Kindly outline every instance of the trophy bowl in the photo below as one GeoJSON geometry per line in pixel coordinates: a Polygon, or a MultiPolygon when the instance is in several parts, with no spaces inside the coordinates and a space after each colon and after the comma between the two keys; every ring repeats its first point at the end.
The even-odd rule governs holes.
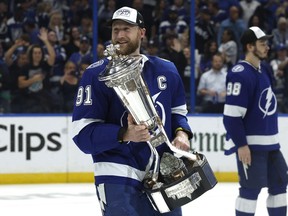
{"type": "Polygon", "coordinates": [[[184,157],[179,158],[183,161],[186,170],[177,170],[174,174],[174,181],[170,178],[167,183],[164,176],[161,173],[161,163],[160,166],[160,174],[158,179],[158,183],[152,187],[148,184],[144,182],[144,190],[148,196],[149,199],[155,209],[156,210],[162,213],[168,212],[173,210],[186,204],[194,200],[199,197],[207,191],[213,188],[217,183],[217,181],[211,168],[206,158],[203,154],[196,153],[199,160],[194,161],[184,157]]]}

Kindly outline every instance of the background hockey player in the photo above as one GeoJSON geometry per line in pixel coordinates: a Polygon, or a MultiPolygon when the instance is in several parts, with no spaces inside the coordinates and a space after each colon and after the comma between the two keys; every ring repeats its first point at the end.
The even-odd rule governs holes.
{"type": "Polygon", "coordinates": [[[226,103],[224,109],[224,125],[227,131],[227,138],[230,145],[226,152],[228,154],[236,152],[237,156],[237,164],[240,184],[239,195],[236,201],[236,216],[253,216],[255,213],[257,199],[258,195],[263,187],[268,187],[268,191],[269,195],[266,202],[269,216],[286,216],[287,210],[287,197],[286,193],[287,181],[287,166],[280,149],[278,133],[277,108],[277,101],[271,85],[271,77],[270,72],[262,60],[266,58],[269,50],[268,41],[271,36],[267,35],[258,27],[250,27],[242,36],[241,41],[245,55],[245,59],[234,66],[228,73],[226,81],[227,90],[226,103]]]}

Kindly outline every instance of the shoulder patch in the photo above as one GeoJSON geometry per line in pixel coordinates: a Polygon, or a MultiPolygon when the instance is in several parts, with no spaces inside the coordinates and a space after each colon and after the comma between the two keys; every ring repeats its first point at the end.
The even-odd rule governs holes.
{"type": "Polygon", "coordinates": [[[87,69],[90,68],[94,68],[100,66],[101,66],[104,62],[103,58],[102,60],[100,60],[88,66],[87,69]]]}
{"type": "Polygon", "coordinates": [[[238,64],[234,66],[231,71],[234,72],[242,72],[244,70],[244,66],[239,64],[238,64]]]}

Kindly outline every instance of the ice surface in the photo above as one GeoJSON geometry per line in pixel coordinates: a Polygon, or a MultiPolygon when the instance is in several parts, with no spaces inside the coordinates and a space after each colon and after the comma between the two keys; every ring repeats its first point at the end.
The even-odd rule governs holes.
{"type": "MultiPolygon", "coordinates": [[[[44,184],[22,185],[0,185],[0,216],[17,216],[21,215],[30,216],[56,216],[67,215],[71,216],[90,215],[101,216],[100,208],[93,183],[85,183],[81,184],[44,184]]],[[[238,194],[238,183],[218,183],[213,189],[207,192],[197,199],[187,204],[182,208],[183,216],[200,215],[206,216],[210,215],[217,216],[233,216],[235,199],[238,194]]],[[[267,193],[267,189],[263,189],[259,197],[257,205],[256,216],[268,216],[265,205],[267,193]]]]}

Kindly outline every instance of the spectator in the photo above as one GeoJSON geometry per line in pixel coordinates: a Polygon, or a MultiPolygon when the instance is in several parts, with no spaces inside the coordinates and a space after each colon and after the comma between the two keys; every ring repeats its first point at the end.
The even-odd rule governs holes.
{"type": "Polygon", "coordinates": [[[189,19],[189,14],[186,9],[184,5],[184,0],[172,0],[172,3],[165,12],[164,18],[166,19],[168,15],[169,11],[169,9],[174,8],[176,9],[179,20],[184,20],[187,24],[190,20],[189,19]]]}
{"type": "MultiPolygon", "coordinates": [[[[104,46],[102,43],[98,43],[97,46],[97,61],[104,58],[105,57],[104,54],[105,47],[104,46]]],[[[85,58],[89,59],[87,61],[84,59],[87,63],[88,61],[92,63],[91,59],[92,60],[89,56],[85,58]]]]}
{"type": "Polygon", "coordinates": [[[81,23],[79,27],[81,34],[84,35],[90,39],[88,40],[92,40],[93,36],[93,25],[92,16],[89,17],[88,15],[83,15],[81,18],[81,23]]]}
{"type": "Polygon", "coordinates": [[[149,40],[151,37],[151,28],[153,24],[153,18],[152,13],[151,6],[146,5],[143,0],[133,0],[132,3],[132,7],[141,13],[145,21],[146,35],[147,39],[149,40]]]}
{"type": "Polygon", "coordinates": [[[46,46],[48,51],[48,55],[46,60],[42,47],[36,44],[31,46],[28,51],[29,64],[20,71],[18,78],[18,86],[21,90],[21,97],[19,98],[22,102],[23,106],[21,110],[24,112],[33,113],[49,113],[51,110],[51,100],[53,100],[49,95],[48,91],[49,83],[49,75],[51,68],[54,64],[55,60],[55,53],[53,48],[49,42],[48,37],[48,31],[42,28],[40,31],[39,37],[46,46]]]}
{"type": "Polygon", "coordinates": [[[38,37],[39,32],[39,28],[38,27],[35,19],[32,19],[28,18],[30,19],[25,19],[25,22],[24,20],[23,25],[24,33],[28,35],[29,40],[31,44],[41,44],[41,40],[38,37]]]}
{"type": "Polygon", "coordinates": [[[227,71],[223,66],[223,60],[222,55],[218,53],[219,54],[214,54],[212,58],[212,68],[208,71],[202,74],[200,78],[200,81],[198,87],[198,94],[203,97],[202,104],[202,112],[205,113],[223,113],[226,94],[226,88],[225,84],[227,71]]]}
{"type": "Polygon", "coordinates": [[[204,52],[204,48],[205,42],[216,38],[216,34],[214,30],[214,26],[211,20],[211,15],[209,9],[205,6],[203,6],[200,10],[199,16],[197,18],[195,24],[195,39],[197,43],[195,43],[195,46],[198,51],[199,54],[203,54],[204,52]]]}
{"type": "Polygon", "coordinates": [[[260,19],[260,17],[258,13],[254,13],[256,14],[253,14],[250,18],[248,22],[248,27],[257,26],[262,29],[266,29],[264,30],[268,29],[267,24],[268,23],[266,23],[260,19]]]}
{"type": "Polygon", "coordinates": [[[219,28],[220,24],[223,20],[227,19],[228,15],[226,11],[220,8],[219,9],[219,5],[218,1],[213,0],[209,0],[207,5],[210,13],[211,15],[211,20],[214,24],[214,28],[215,32],[217,32],[219,28]]]}
{"type": "Polygon", "coordinates": [[[79,78],[79,73],[77,72],[77,68],[75,64],[73,62],[69,61],[67,61],[64,68],[64,75],[61,77],[60,82],[60,87],[63,99],[63,109],[64,113],[72,113],[73,109],[75,96],[78,88],[79,78]]]}
{"type": "Polygon", "coordinates": [[[9,73],[7,66],[4,61],[3,58],[3,50],[1,42],[0,45],[0,113],[6,113],[10,112],[10,95],[9,88],[7,84],[9,75],[8,73],[9,73]]]}
{"type": "Polygon", "coordinates": [[[16,57],[11,63],[7,64],[7,59],[13,58],[9,57],[8,57],[7,53],[12,53],[14,48],[13,49],[13,45],[6,53],[5,57],[5,61],[8,66],[9,75],[9,79],[8,83],[10,92],[10,101],[11,99],[10,106],[10,111],[13,113],[19,113],[23,112],[22,107],[25,102],[22,98],[18,86],[18,78],[20,74],[19,73],[28,63],[28,57],[26,51],[17,52],[17,56],[16,57]]]}
{"type": "Polygon", "coordinates": [[[38,21],[38,25],[39,29],[45,27],[43,28],[48,28],[50,18],[49,15],[52,9],[50,2],[41,2],[37,4],[36,13],[36,18],[38,21]]]}
{"type": "Polygon", "coordinates": [[[66,45],[64,45],[68,59],[72,54],[72,53],[77,52],[79,51],[80,43],[81,34],[79,28],[76,26],[72,26],[70,30],[69,41],[66,45]]]}
{"type": "Polygon", "coordinates": [[[37,3],[37,0],[14,0],[10,2],[10,3],[12,7],[12,11],[13,11],[18,8],[25,12],[30,11],[28,10],[32,10],[36,7],[37,3]]]}
{"type": "Polygon", "coordinates": [[[239,4],[239,1],[237,0],[217,0],[220,10],[221,9],[225,11],[229,11],[229,9],[233,6],[237,6],[238,8],[239,4]]]}
{"type": "Polygon", "coordinates": [[[14,12],[12,17],[10,17],[7,21],[8,34],[10,41],[10,42],[14,41],[20,37],[23,33],[23,23],[24,17],[23,10],[18,6],[17,6],[14,12]]]}
{"type": "Polygon", "coordinates": [[[178,17],[178,13],[176,8],[175,7],[171,7],[168,12],[168,17],[167,19],[162,21],[159,26],[159,32],[160,38],[159,38],[161,42],[164,41],[162,38],[165,34],[170,33],[172,33],[178,35],[178,37],[181,41],[181,37],[184,32],[188,27],[187,23],[183,20],[180,20],[178,17]]]}
{"type": "Polygon", "coordinates": [[[81,18],[83,14],[81,10],[82,6],[81,5],[81,1],[79,0],[71,0],[70,3],[70,12],[71,24],[73,25],[80,26],[81,24],[81,18]]]}
{"type": "Polygon", "coordinates": [[[261,22],[264,26],[266,28],[267,32],[272,32],[272,31],[277,25],[277,21],[278,17],[276,15],[277,8],[279,7],[280,3],[280,1],[275,1],[270,0],[263,2],[261,5],[257,7],[254,14],[256,14],[258,15],[261,22]]]}
{"type": "Polygon", "coordinates": [[[287,65],[284,69],[284,74],[283,72],[284,78],[284,84],[283,99],[283,111],[284,113],[288,113],[288,67],[287,65]]]}
{"type": "Polygon", "coordinates": [[[19,72],[28,62],[28,58],[26,53],[28,48],[30,44],[27,37],[23,34],[20,38],[16,40],[14,44],[7,50],[4,56],[4,61],[8,68],[8,73],[9,73],[6,80],[6,84],[9,90],[10,96],[10,106],[11,112],[15,112],[16,108],[15,107],[18,103],[13,99],[18,97],[19,92],[18,85],[18,80],[19,72]]]}
{"type": "Polygon", "coordinates": [[[229,29],[228,28],[232,30],[235,36],[235,40],[240,51],[241,51],[240,41],[240,37],[243,33],[245,29],[245,25],[244,21],[240,18],[240,14],[239,8],[235,6],[231,6],[229,9],[229,17],[225,20],[221,22],[218,33],[218,41],[217,39],[218,46],[221,42],[221,38],[225,29],[229,29]]]}
{"type": "Polygon", "coordinates": [[[88,57],[84,57],[81,61],[80,65],[79,74],[79,78],[82,78],[84,72],[89,65],[93,63],[92,62],[90,58],[88,57]]]}
{"type": "Polygon", "coordinates": [[[283,96],[284,92],[284,87],[285,81],[284,72],[285,68],[288,64],[287,48],[284,44],[280,44],[276,49],[276,56],[270,63],[271,66],[273,70],[274,80],[275,80],[274,87],[274,91],[277,99],[278,105],[278,111],[280,112],[284,112],[283,96]]]}
{"type": "MultiPolygon", "coordinates": [[[[59,43],[56,33],[54,30],[50,30],[48,33],[48,38],[49,42],[54,49],[55,55],[55,60],[54,64],[52,68],[51,75],[51,81],[54,80],[54,81],[58,80],[59,82],[60,77],[63,76],[64,65],[66,61],[67,55],[66,56],[66,51],[63,46],[59,43]]],[[[46,46],[43,47],[46,55],[48,51],[46,46]]]]}
{"type": "Polygon", "coordinates": [[[288,36],[287,23],[287,19],[284,17],[280,17],[278,20],[277,24],[277,28],[276,28],[272,30],[273,38],[273,44],[272,48],[274,49],[278,47],[281,44],[285,44],[283,45],[288,46],[288,36]]]}
{"type": "Polygon", "coordinates": [[[212,56],[218,52],[218,46],[216,40],[211,40],[206,43],[205,42],[204,53],[200,55],[199,71],[198,73],[200,77],[204,72],[205,72],[211,69],[212,65],[211,63],[212,61],[212,56]]]}
{"type": "Polygon", "coordinates": [[[256,10],[256,8],[261,4],[256,0],[243,0],[239,2],[239,4],[242,10],[242,18],[246,25],[247,28],[249,21],[251,17],[254,13],[256,10]]]}
{"type": "Polygon", "coordinates": [[[91,50],[90,39],[86,36],[82,36],[80,40],[80,44],[79,51],[72,54],[68,60],[74,62],[76,64],[77,68],[78,70],[80,65],[80,64],[83,57],[86,56],[90,57],[92,60],[92,54],[91,50]]]}
{"type": "Polygon", "coordinates": [[[147,53],[148,55],[157,56],[159,53],[159,41],[157,37],[153,38],[155,39],[150,39],[147,46],[147,53]]]}
{"type": "Polygon", "coordinates": [[[63,22],[63,18],[61,12],[57,10],[56,11],[52,11],[50,14],[50,20],[48,26],[48,28],[52,30],[56,33],[57,39],[61,45],[64,45],[68,43],[69,39],[69,37],[66,32],[65,29],[63,22]]]}
{"type": "Polygon", "coordinates": [[[186,60],[179,40],[176,34],[174,33],[169,33],[163,36],[163,47],[160,51],[159,53],[159,57],[169,60],[174,63],[182,79],[183,77],[184,71],[186,64],[186,60]]]}
{"type": "Polygon", "coordinates": [[[4,57],[5,63],[6,63],[8,67],[12,65],[15,61],[19,52],[26,52],[28,48],[30,45],[29,36],[25,34],[24,34],[19,38],[18,38],[10,48],[5,52],[4,57]]]}
{"type": "Polygon", "coordinates": [[[278,2],[278,7],[276,9],[275,13],[275,17],[280,18],[278,17],[284,16],[282,17],[287,17],[288,13],[287,14],[288,10],[288,2],[286,1],[282,1],[278,2]]]}
{"type": "Polygon", "coordinates": [[[163,19],[166,6],[167,8],[167,4],[166,0],[160,0],[156,2],[156,6],[154,8],[153,13],[152,11],[153,23],[151,29],[151,35],[150,40],[152,37],[152,39],[156,37],[158,33],[158,31],[161,21],[163,21],[163,19]]]}
{"type": "Polygon", "coordinates": [[[105,42],[106,41],[110,40],[111,31],[110,30],[107,25],[107,20],[109,20],[112,16],[114,12],[116,9],[116,0],[108,0],[106,1],[105,1],[103,10],[99,11],[98,16],[98,26],[99,24],[98,30],[99,34],[99,39],[100,39],[105,42]]]}
{"type": "MultiPolygon", "coordinates": [[[[189,112],[191,107],[190,103],[191,97],[190,99],[191,91],[190,83],[191,77],[191,54],[190,47],[188,46],[183,49],[183,53],[185,57],[186,60],[186,64],[183,75],[183,82],[185,90],[186,96],[186,100],[188,112],[189,112]]],[[[197,80],[196,80],[195,84],[198,85],[197,80]]],[[[196,76],[195,78],[197,79],[196,76]]]]}
{"type": "Polygon", "coordinates": [[[235,39],[233,31],[231,29],[227,29],[223,31],[222,40],[222,41],[218,49],[219,52],[221,53],[224,60],[224,62],[228,69],[233,65],[236,63],[237,59],[238,52],[237,45],[235,41],[235,39]]]}
{"type": "Polygon", "coordinates": [[[15,107],[18,103],[19,102],[14,99],[19,95],[18,82],[19,71],[23,68],[22,67],[28,63],[28,60],[26,52],[28,47],[30,44],[28,36],[24,33],[20,38],[16,40],[14,44],[6,51],[4,55],[4,60],[5,66],[4,68],[2,64],[2,69],[8,68],[7,69],[7,73],[5,79],[5,90],[6,104],[9,103],[9,112],[15,112],[15,107]]]}
{"type": "MultiPolygon", "coordinates": [[[[6,1],[1,1],[0,4],[0,44],[1,42],[4,46],[5,41],[6,43],[8,39],[9,41],[8,32],[7,24],[8,16],[8,6],[6,1]]],[[[5,45],[4,47],[3,46],[4,50],[6,49],[5,45]]]]}
{"type": "MultiPolygon", "coordinates": [[[[48,33],[48,38],[49,42],[53,48],[55,53],[55,60],[54,65],[53,65],[49,74],[49,91],[51,95],[52,99],[51,104],[51,112],[62,112],[61,101],[62,99],[59,93],[59,81],[64,74],[63,73],[64,69],[64,65],[67,57],[66,52],[62,45],[59,42],[57,38],[56,32],[54,30],[50,30],[48,33]]],[[[43,48],[45,55],[49,54],[47,49],[44,45],[43,48]]]]}

